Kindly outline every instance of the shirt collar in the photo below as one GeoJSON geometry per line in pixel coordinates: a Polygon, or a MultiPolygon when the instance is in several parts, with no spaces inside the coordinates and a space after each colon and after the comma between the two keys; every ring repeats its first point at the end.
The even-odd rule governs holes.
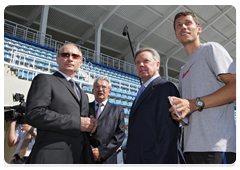
{"type": "MultiPolygon", "coordinates": [[[[106,100],[102,102],[104,105],[105,106],[108,100],[109,99],[106,100]]],[[[98,103],[95,99],[95,105],[96,107],[98,103]]]]}
{"type": "MultiPolygon", "coordinates": [[[[72,80],[72,78],[65,74],[59,70],[57,71],[62,74],[67,80],[68,82],[71,78],[72,80]]],[[[75,80],[75,78],[73,78],[74,82],[75,80]]]]}
{"type": "Polygon", "coordinates": [[[159,73],[158,75],[151,77],[148,81],[143,84],[145,87],[146,88],[152,81],[158,77],[160,77],[159,73]]]}

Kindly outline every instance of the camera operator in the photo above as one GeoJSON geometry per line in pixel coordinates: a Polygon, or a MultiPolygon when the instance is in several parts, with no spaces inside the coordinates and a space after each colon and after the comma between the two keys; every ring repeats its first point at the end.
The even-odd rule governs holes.
{"type": "Polygon", "coordinates": [[[18,144],[18,145],[14,154],[13,155],[14,159],[12,160],[10,164],[24,164],[31,151],[32,148],[35,142],[35,139],[37,135],[36,128],[34,128],[31,126],[27,124],[19,124],[15,131],[16,123],[16,121],[8,120],[9,124],[9,130],[8,130],[6,139],[7,141],[7,145],[10,147],[12,147],[18,144]]]}

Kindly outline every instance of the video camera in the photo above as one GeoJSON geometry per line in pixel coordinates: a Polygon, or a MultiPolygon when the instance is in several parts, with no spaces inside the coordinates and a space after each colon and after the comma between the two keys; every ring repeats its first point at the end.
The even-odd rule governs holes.
{"type": "Polygon", "coordinates": [[[17,94],[13,95],[13,99],[14,103],[16,101],[20,101],[20,104],[19,105],[11,106],[4,106],[4,109],[5,119],[7,123],[9,120],[14,121],[18,121],[15,123],[20,124],[24,124],[25,122],[25,109],[26,103],[24,101],[24,95],[19,93],[15,93],[17,94]]]}

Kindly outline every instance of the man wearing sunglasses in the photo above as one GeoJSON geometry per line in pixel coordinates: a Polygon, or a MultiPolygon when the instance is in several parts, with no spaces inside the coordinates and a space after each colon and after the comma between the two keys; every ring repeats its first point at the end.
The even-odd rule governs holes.
{"type": "Polygon", "coordinates": [[[234,117],[234,105],[233,101],[236,100],[236,65],[224,47],[217,43],[211,42],[202,44],[200,41],[199,35],[202,31],[202,27],[199,23],[197,16],[191,12],[184,11],[177,14],[174,20],[174,28],[176,37],[183,45],[188,56],[188,61],[181,69],[179,77],[179,90],[181,98],[173,97],[173,104],[176,105],[177,112],[182,112],[182,116],[178,117],[175,114],[173,108],[168,109],[170,110],[173,120],[180,121],[187,116],[190,121],[189,125],[184,127],[184,154],[186,162],[192,164],[199,164],[206,163],[211,164],[234,163],[236,159],[236,127],[234,117]]]}
{"type": "Polygon", "coordinates": [[[26,119],[27,123],[39,129],[37,137],[29,159],[27,163],[40,164],[60,164],[95,163],[86,132],[94,133],[97,126],[97,120],[92,116],[88,117],[89,108],[88,103],[89,103],[88,98],[85,92],[81,90],[74,80],[75,74],[82,64],[82,53],[74,44],[66,44],[60,48],[56,59],[60,69],[52,75],[40,74],[35,77],[29,91],[26,104],[26,119]]]}

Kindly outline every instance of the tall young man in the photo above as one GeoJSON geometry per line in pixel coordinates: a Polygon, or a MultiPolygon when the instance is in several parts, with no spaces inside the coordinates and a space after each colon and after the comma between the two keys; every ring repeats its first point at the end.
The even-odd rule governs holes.
{"type": "Polygon", "coordinates": [[[181,69],[179,79],[179,90],[181,98],[173,97],[173,104],[175,104],[178,112],[182,112],[182,116],[178,117],[174,113],[173,108],[168,109],[170,110],[173,120],[180,121],[186,116],[190,117],[190,121],[189,125],[184,127],[184,154],[187,163],[201,164],[202,163],[234,163],[236,156],[236,129],[234,117],[234,104],[233,102],[236,98],[236,66],[232,59],[226,50],[219,43],[210,42],[203,44],[200,41],[199,34],[203,31],[196,15],[190,12],[183,11],[177,14],[174,20],[174,28],[176,37],[183,45],[188,56],[188,61],[181,69]]]}

